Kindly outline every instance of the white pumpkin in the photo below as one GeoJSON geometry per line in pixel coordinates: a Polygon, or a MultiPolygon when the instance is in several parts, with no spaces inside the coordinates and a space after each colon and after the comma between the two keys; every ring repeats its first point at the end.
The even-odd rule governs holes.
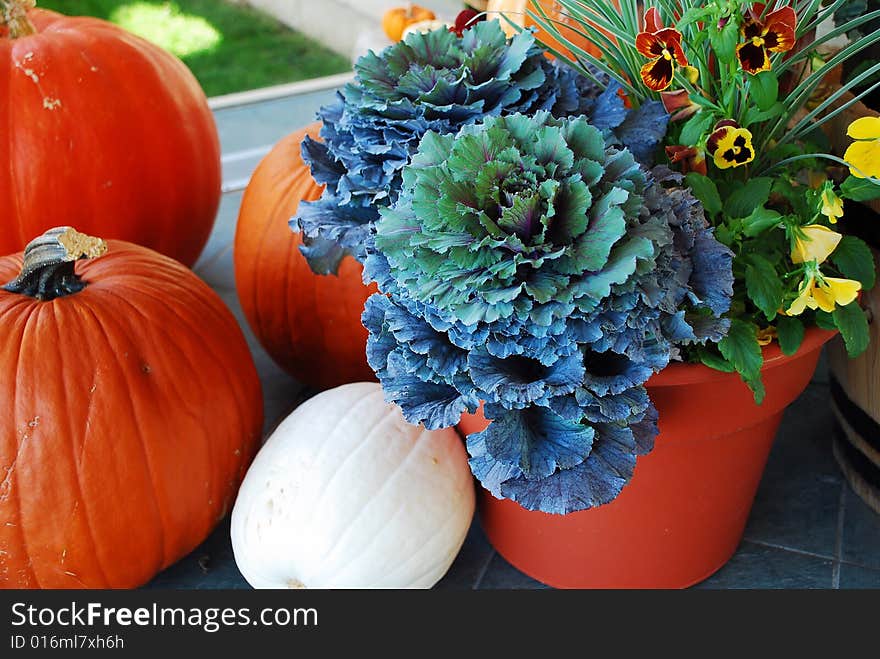
{"type": "Polygon", "coordinates": [[[473,482],[462,441],[454,429],[431,431],[405,423],[399,407],[385,403],[379,383],[355,383],[328,390],[307,401],[282,422],[257,455],[242,484],[231,518],[231,537],[236,562],[245,579],[256,588],[427,588],[433,586],[447,571],[461,547],[473,517],[475,502],[473,482]]]}

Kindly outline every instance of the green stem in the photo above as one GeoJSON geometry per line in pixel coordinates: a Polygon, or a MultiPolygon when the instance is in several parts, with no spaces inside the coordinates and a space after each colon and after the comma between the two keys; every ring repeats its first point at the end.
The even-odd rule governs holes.
{"type": "Polygon", "coordinates": [[[100,257],[106,252],[107,246],[104,240],[83,234],[70,227],[57,227],[50,230],[29,243],[25,250],[22,269],[18,277],[2,288],[9,292],[24,295],[43,301],[47,301],[73,294],[83,290],[87,284],[74,270],[75,260],[100,257]]]}
{"type": "Polygon", "coordinates": [[[0,26],[4,25],[8,27],[10,39],[15,39],[32,35],[36,33],[36,29],[27,17],[27,12],[36,6],[36,0],[0,0],[0,26]]]}

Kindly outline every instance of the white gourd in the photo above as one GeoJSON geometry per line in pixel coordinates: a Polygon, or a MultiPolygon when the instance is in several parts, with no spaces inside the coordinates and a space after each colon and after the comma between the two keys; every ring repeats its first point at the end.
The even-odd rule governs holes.
{"type": "Polygon", "coordinates": [[[399,407],[385,403],[379,383],[354,383],[326,391],[304,403],[282,422],[257,455],[242,484],[231,518],[231,537],[236,562],[245,579],[256,588],[429,588],[447,572],[461,547],[473,517],[475,501],[473,482],[462,441],[454,429],[431,431],[405,423],[399,407]]]}

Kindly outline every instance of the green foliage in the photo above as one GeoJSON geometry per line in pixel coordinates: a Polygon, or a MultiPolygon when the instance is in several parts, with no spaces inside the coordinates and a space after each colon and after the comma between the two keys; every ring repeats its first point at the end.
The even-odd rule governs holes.
{"type": "Polygon", "coordinates": [[[707,177],[696,172],[690,172],[685,177],[687,183],[695,197],[702,203],[708,215],[715,215],[721,212],[722,208],[722,202],[717,187],[713,181],[707,177]]]}
{"type": "MultiPolygon", "coordinates": [[[[849,335],[848,344],[853,351],[863,349],[860,320],[848,306],[846,311],[836,310],[834,314],[808,310],[800,317],[790,317],[780,313],[792,304],[806,275],[806,266],[792,262],[790,252],[795,242],[806,238],[800,227],[818,223],[828,227],[827,220],[821,214],[823,188],[807,190],[786,178],[757,177],[741,185],[725,184],[718,186],[712,178],[692,172],[686,175],[687,185],[715,219],[717,237],[737,254],[734,264],[734,302],[728,315],[733,321],[731,333],[717,352],[710,346],[684,350],[689,359],[723,371],[737,370],[759,399],[763,395],[757,356],[760,351],[756,334],[759,327],[775,330],[781,348],[785,354],[793,354],[800,348],[806,327],[812,324],[828,329],[838,329],[843,322],[849,335]]],[[[860,282],[865,289],[872,287],[875,281],[874,262],[869,248],[860,240],[851,236],[843,236],[828,260],[814,266],[824,276],[849,278],[860,282]]]]}
{"type": "Polygon", "coordinates": [[[833,313],[833,320],[845,342],[847,352],[850,357],[855,357],[864,352],[867,348],[870,336],[866,314],[856,301],[844,307],[837,307],[833,313]]]}
{"type": "Polygon", "coordinates": [[[868,179],[849,176],[844,181],[841,187],[841,196],[854,201],[862,202],[880,198],[880,184],[875,183],[868,179]]]}
{"type": "Polygon", "coordinates": [[[778,97],[779,87],[779,83],[777,78],[772,71],[765,71],[750,78],[750,91],[755,102],[759,110],[766,112],[775,105],[778,97]]]}
{"type": "Polygon", "coordinates": [[[768,177],[751,178],[742,185],[738,185],[726,200],[724,208],[726,214],[734,218],[743,218],[749,216],[768,201],[773,179],[768,177]]]}
{"type": "Polygon", "coordinates": [[[774,319],[783,301],[783,284],[773,263],[762,255],[752,254],[748,256],[745,271],[745,279],[749,297],[764,314],[769,322],[774,319]]]}
{"type": "Polygon", "coordinates": [[[709,367],[716,370],[729,373],[736,372],[736,368],[718,352],[717,346],[702,346],[696,350],[700,362],[709,367]]]}
{"type": "Polygon", "coordinates": [[[790,356],[795,354],[800,347],[802,343],[805,332],[804,324],[799,318],[786,316],[780,316],[776,324],[779,345],[783,353],[790,356]]]}
{"type": "Polygon", "coordinates": [[[862,284],[863,289],[868,290],[874,287],[876,277],[873,254],[868,246],[859,238],[847,235],[841,239],[831,258],[844,277],[858,281],[862,284]]]}
{"type": "Polygon", "coordinates": [[[761,205],[754,210],[748,217],[742,219],[743,234],[749,237],[756,237],[764,232],[780,225],[783,219],[781,214],[777,211],[765,207],[761,205]]]}
{"type": "Polygon", "coordinates": [[[700,111],[693,115],[682,127],[679,142],[686,145],[695,144],[707,133],[714,123],[714,116],[709,112],[700,111]]]}
{"type": "Polygon", "coordinates": [[[760,345],[757,340],[757,326],[752,323],[735,318],[731,323],[729,334],[717,345],[724,358],[734,366],[736,370],[753,391],[756,403],[762,403],[765,393],[764,387],[761,381],[761,368],[763,364],[763,357],[760,345]]]}

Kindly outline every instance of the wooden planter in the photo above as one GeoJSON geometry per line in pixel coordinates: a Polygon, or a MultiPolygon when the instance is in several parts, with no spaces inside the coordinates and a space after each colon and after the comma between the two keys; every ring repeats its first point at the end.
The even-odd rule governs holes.
{"type": "MultiPolygon", "coordinates": [[[[862,295],[861,302],[869,313],[870,327],[870,344],[865,353],[854,359],[849,359],[842,340],[838,337],[829,343],[828,354],[832,377],[831,383],[832,407],[838,424],[833,443],[834,455],[850,486],[871,507],[880,514],[880,285],[862,295]]],[[[880,270],[880,201],[876,200],[865,206],[854,204],[847,206],[842,229],[866,240],[874,253],[875,266],[880,270]]],[[[862,116],[880,116],[877,112],[860,103],[856,103],[826,124],[831,143],[840,157],[852,140],[845,135],[848,124],[862,116]]]]}

